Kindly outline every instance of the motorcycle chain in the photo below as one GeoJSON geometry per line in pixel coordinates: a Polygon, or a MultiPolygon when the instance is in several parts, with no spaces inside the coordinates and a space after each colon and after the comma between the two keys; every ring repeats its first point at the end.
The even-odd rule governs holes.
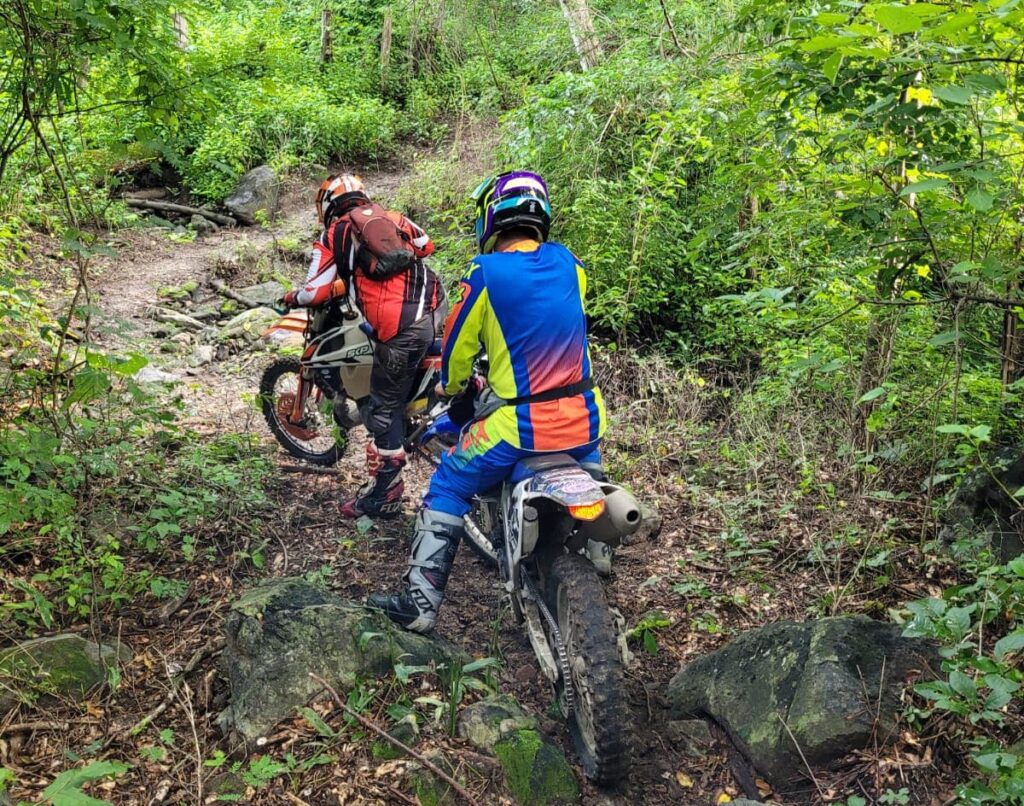
{"type": "Polygon", "coordinates": [[[547,624],[554,640],[558,663],[560,668],[563,682],[563,694],[565,702],[566,718],[572,715],[575,704],[575,695],[572,680],[570,662],[560,630],[555,619],[541,596],[531,575],[524,569],[521,574],[526,588],[537,605],[540,612],[547,624]]]}

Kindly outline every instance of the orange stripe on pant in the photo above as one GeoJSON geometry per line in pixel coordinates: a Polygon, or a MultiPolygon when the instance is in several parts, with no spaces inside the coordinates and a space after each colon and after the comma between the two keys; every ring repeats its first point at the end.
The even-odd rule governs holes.
{"type": "Polygon", "coordinates": [[[530,418],[533,431],[533,450],[538,452],[559,451],[585,444],[591,440],[590,427],[590,415],[584,396],[578,395],[571,398],[567,398],[530,405],[530,418]]]}

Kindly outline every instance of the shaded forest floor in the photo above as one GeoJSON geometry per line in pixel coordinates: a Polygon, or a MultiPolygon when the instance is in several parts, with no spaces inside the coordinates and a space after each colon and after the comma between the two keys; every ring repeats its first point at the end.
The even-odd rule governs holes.
{"type": "MultiPolygon", "coordinates": [[[[826,470],[810,484],[786,461],[769,455],[755,462],[723,452],[731,422],[707,395],[658,360],[598,350],[602,384],[614,415],[607,449],[610,471],[659,508],[663,524],[659,537],[620,549],[607,592],[632,627],[657,610],[670,624],[652,631],[656,654],[636,643],[627,692],[637,726],[636,765],[628,792],[613,795],[584,788],[585,804],[707,804],[742,795],[735,772],[738,758],[722,740],[697,749],[668,720],[662,693],[671,676],[686,662],[717,647],[741,630],[775,621],[856,612],[884,618],[889,608],[939,591],[948,580],[934,577],[920,548],[922,513],[911,505],[834,492],[850,487],[826,470]]],[[[262,521],[221,525],[211,563],[188,565],[171,556],[161,574],[187,580],[188,592],[173,612],[162,613],[148,600],[127,606],[101,625],[106,635],[119,635],[135,653],[119,687],[81,707],[55,708],[21,717],[68,728],[25,731],[4,751],[19,777],[19,795],[29,798],[77,757],[119,758],[134,768],[101,793],[115,803],[176,803],[209,800],[231,775],[219,752],[230,751],[214,724],[227,692],[216,663],[223,615],[242,589],[259,577],[305,575],[354,600],[396,585],[406,556],[413,512],[429,472],[421,465],[411,468],[405,519],[363,531],[338,519],[333,505],[360,484],[364,436],[357,434],[335,475],[276,472],[267,477],[268,508],[262,521]],[[130,736],[130,729],[158,708],[150,726],[130,736]],[[258,551],[265,559],[257,569],[250,559],[258,551]]],[[[282,240],[311,242],[315,226],[308,183],[289,189],[281,216],[266,229],[223,231],[189,244],[172,243],[151,229],[118,234],[118,256],[102,265],[93,283],[100,341],[113,349],[131,344],[178,377],[188,425],[206,437],[246,434],[279,465],[294,464],[276,449],[252,402],[260,372],[271,356],[260,348],[190,370],[161,355],[144,310],[156,301],[157,288],[230,271],[232,284],[261,279],[257,266],[270,266],[298,282],[306,268],[294,251],[280,249],[282,240]]],[[[299,718],[280,726],[259,751],[285,767],[269,780],[243,779],[247,803],[413,803],[400,778],[400,762],[374,759],[369,742],[349,733],[327,748],[312,726],[299,718]]],[[[573,753],[564,728],[549,712],[550,697],[527,641],[504,609],[496,577],[463,549],[437,630],[475,656],[500,658],[499,684],[540,715],[543,730],[573,753]]],[[[911,803],[942,804],[950,797],[955,759],[943,758],[942,746],[909,731],[890,749],[850,759],[840,770],[820,771],[801,789],[773,799],[785,803],[844,802],[849,794],[875,799],[886,788],[908,788],[911,803]]],[[[420,746],[441,749],[485,802],[498,802],[491,764],[435,725],[420,746]]],[[[408,173],[402,167],[365,174],[371,192],[388,197],[408,173]]],[[[371,717],[383,718],[388,685],[368,683],[371,717]]],[[[437,693],[426,680],[418,694],[437,693]]]]}

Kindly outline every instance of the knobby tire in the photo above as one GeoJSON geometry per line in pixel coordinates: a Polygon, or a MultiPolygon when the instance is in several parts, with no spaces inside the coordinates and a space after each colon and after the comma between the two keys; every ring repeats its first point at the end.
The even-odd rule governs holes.
{"type": "Polygon", "coordinates": [[[328,467],[335,465],[346,449],[348,440],[336,441],[332,448],[322,452],[307,451],[283,429],[278,416],[275,393],[276,384],[281,377],[291,374],[298,375],[302,366],[297,358],[287,357],[279,359],[266,368],[262,376],[260,386],[261,409],[268,426],[279,444],[292,456],[313,465],[328,467]]]}
{"type": "Polygon", "coordinates": [[[615,629],[602,584],[592,564],[581,555],[560,555],[552,564],[548,576],[548,603],[558,622],[568,651],[570,664],[576,669],[578,658],[583,660],[583,669],[573,674],[576,691],[576,709],[569,721],[570,731],[585,774],[595,784],[602,787],[621,787],[629,775],[632,732],[631,715],[615,629]],[[592,748],[584,735],[579,712],[579,708],[589,708],[592,716],[592,748]],[[569,634],[567,614],[574,620],[574,629],[569,634]],[[589,705],[582,701],[589,696],[589,705]]]}

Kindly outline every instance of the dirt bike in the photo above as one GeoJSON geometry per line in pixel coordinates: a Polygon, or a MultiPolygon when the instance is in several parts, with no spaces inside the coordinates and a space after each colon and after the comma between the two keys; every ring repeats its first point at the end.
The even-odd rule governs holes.
{"type": "MultiPolygon", "coordinates": [[[[626,780],[630,766],[631,720],[625,692],[624,668],[629,656],[622,617],[610,608],[594,565],[582,553],[589,539],[618,547],[624,537],[636,531],[642,521],[639,507],[632,495],[617,485],[593,477],[568,454],[550,454],[522,460],[502,486],[478,497],[472,514],[465,517],[467,543],[474,552],[499,569],[517,623],[523,624],[544,676],[552,683],[560,709],[566,720],[586,776],[599,786],[613,786],[626,780]]],[[[444,414],[422,432],[422,440],[449,439],[453,428],[444,414]]]]}
{"type": "MultiPolygon", "coordinates": [[[[369,401],[370,377],[373,364],[373,344],[365,320],[341,293],[333,300],[309,314],[305,308],[289,311],[263,334],[269,342],[301,347],[301,356],[281,357],[268,366],[262,376],[259,389],[261,407],[268,426],[279,443],[291,455],[314,465],[329,466],[337,462],[347,447],[349,430],[363,423],[365,410],[369,401]]],[[[430,407],[430,396],[440,371],[440,344],[436,341],[418,368],[405,412],[407,435],[421,432],[430,407]]]]}

